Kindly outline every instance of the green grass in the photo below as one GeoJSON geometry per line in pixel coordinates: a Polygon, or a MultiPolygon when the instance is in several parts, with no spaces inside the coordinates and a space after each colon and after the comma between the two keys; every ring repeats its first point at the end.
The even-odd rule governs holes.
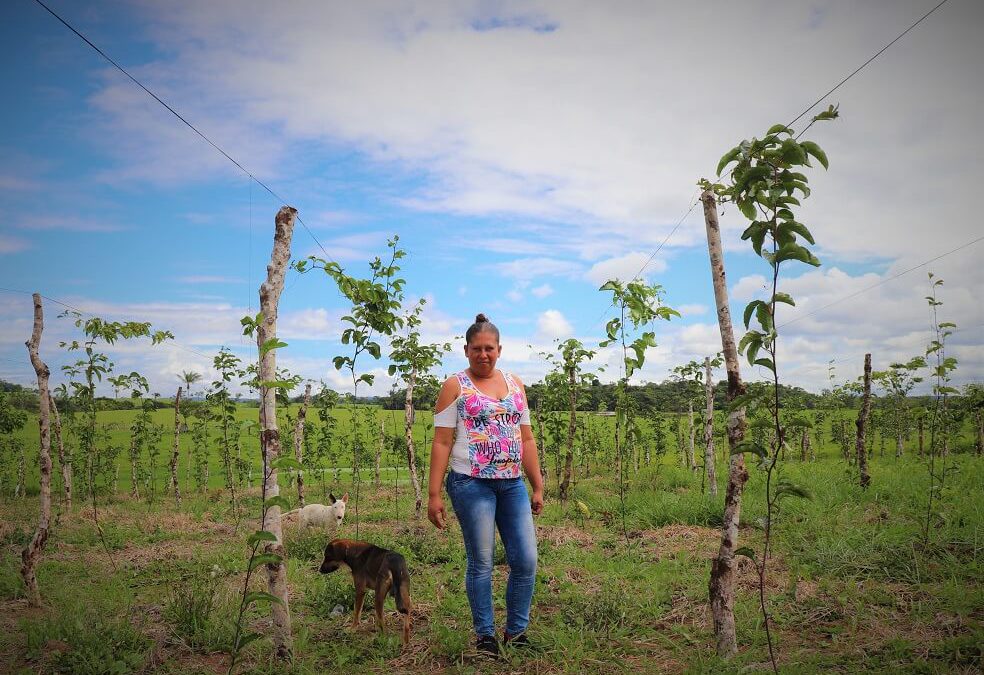
{"type": "MultiPolygon", "coordinates": [[[[388,634],[379,637],[373,629],[372,597],[367,599],[362,630],[349,628],[354,591],[347,570],[324,576],[318,570],[327,534],[285,527],[296,661],[288,671],[270,660],[270,643],[261,640],[247,648],[242,667],[250,672],[545,672],[680,672],[711,673],[768,672],[768,657],[752,570],[740,566],[736,607],[740,652],[727,664],[716,658],[707,613],[709,560],[717,548],[727,464],[718,451],[719,497],[701,494],[701,481],[673,457],[631,473],[625,498],[625,537],[618,488],[610,474],[580,478],[573,495],[588,506],[589,517],[555,499],[551,483],[545,512],[539,517],[539,559],[531,635],[541,650],[490,664],[474,659],[469,610],[462,585],[466,559],[458,529],[440,533],[426,522],[412,523],[412,491],[401,481],[397,497],[390,474],[377,492],[367,471],[360,489],[360,537],[404,553],[411,571],[415,626],[410,649],[402,652],[391,600],[387,600],[388,634]]],[[[873,456],[871,489],[862,492],[852,470],[829,444],[819,450],[820,461],[803,463],[792,457],[782,465],[782,476],[811,490],[812,500],[786,500],[775,526],[775,552],[767,588],[782,672],[980,672],[984,591],[981,558],[984,547],[984,459],[958,453],[931,521],[929,542],[922,542],[929,474],[918,457],[873,456]]],[[[34,530],[35,499],[0,503],[0,621],[0,672],[214,672],[227,658],[230,630],[246,566],[245,534],[256,527],[260,499],[254,490],[242,497],[246,520],[237,529],[225,495],[190,493],[178,512],[169,498],[152,505],[122,497],[102,499],[99,512],[115,570],[83,504],[57,521],[38,572],[45,603],[41,610],[27,609],[19,576],[20,551],[34,530]]],[[[763,516],[764,475],[751,466],[743,504],[740,544],[761,550],[762,534],[754,523],[763,516]]],[[[500,548],[495,575],[495,604],[499,626],[504,616],[505,566],[500,548]]],[[[266,608],[248,612],[249,629],[262,629],[268,620],[266,608]]],[[[355,535],[352,502],[341,535],[355,535]]],[[[340,489],[352,488],[346,473],[340,489]]]]}

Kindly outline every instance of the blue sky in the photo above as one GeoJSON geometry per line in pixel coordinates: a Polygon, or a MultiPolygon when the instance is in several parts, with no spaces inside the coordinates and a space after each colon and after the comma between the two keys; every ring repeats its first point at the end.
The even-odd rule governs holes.
{"type": "MultiPolygon", "coordinates": [[[[586,3],[329,3],[127,2],[57,3],[51,6],[292,204],[330,255],[355,274],[397,233],[409,254],[404,267],[409,299],[426,296],[425,337],[443,341],[462,333],[477,311],[487,312],[504,333],[503,366],[536,381],[548,366],[538,354],[566,336],[597,344],[609,311],[598,287],[610,276],[632,277],[691,206],[697,178],[711,175],[720,155],[735,143],[794,116],[933,5],[920,2],[710,4],[702,9],[586,3]],[[765,26],[770,40],[735,43],[765,26]]],[[[176,344],[168,348],[122,347],[111,352],[120,368],[146,373],[155,389],[170,393],[183,369],[209,373],[210,357],[223,344],[248,358],[250,345],[238,332],[238,319],[252,307],[269,255],[274,214],[281,205],[34,3],[21,0],[0,7],[0,70],[10,103],[0,111],[0,287],[41,293],[109,319],[145,320],[175,332],[176,344]]],[[[784,285],[797,299],[779,363],[787,380],[816,390],[826,383],[828,360],[838,361],[838,380],[856,377],[864,351],[874,351],[876,368],[920,352],[928,339],[925,270],[944,278],[944,316],[963,328],[952,338],[961,382],[984,378],[981,242],[822,311],[816,310],[975,239],[980,233],[964,202],[984,179],[977,119],[984,94],[974,83],[984,52],[975,34],[983,15],[976,3],[952,0],[833,96],[844,116],[809,133],[831,156],[831,171],[811,173],[814,196],[802,214],[819,242],[821,270],[793,269],[784,285]]],[[[658,327],[658,342],[640,379],[661,380],[673,366],[716,351],[718,342],[700,208],[695,208],[645,271],[684,317],[658,327]]],[[[290,273],[281,306],[282,364],[305,377],[344,385],[331,368],[344,303],[325,277],[290,273]]],[[[0,290],[0,377],[27,384],[33,379],[23,344],[30,332],[30,297],[0,290]]],[[[768,268],[740,244],[741,215],[729,208],[722,215],[734,312],[755,295],[768,268]]],[[[68,359],[56,346],[72,332],[49,302],[43,355],[55,368],[68,359]]],[[[320,252],[314,238],[298,225],[293,246],[295,258],[320,252]]],[[[614,374],[615,353],[602,349],[595,362],[614,374]]],[[[461,367],[458,344],[443,373],[461,367]]]]}

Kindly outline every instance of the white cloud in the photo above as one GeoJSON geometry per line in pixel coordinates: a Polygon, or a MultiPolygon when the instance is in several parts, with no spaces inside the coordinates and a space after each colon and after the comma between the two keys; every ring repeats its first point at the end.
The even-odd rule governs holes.
{"type": "MultiPolygon", "coordinates": [[[[170,60],[149,64],[137,73],[224,143],[233,141],[239,155],[264,175],[286,171],[285,147],[292,143],[350,144],[378,162],[426,172],[429,181],[405,203],[460,213],[525,215],[548,219],[583,241],[604,224],[611,255],[662,240],[687,206],[695,176],[709,175],[717,158],[737,141],[794,114],[828,84],[870,56],[873,40],[880,45],[923,10],[917,2],[827,5],[820,21],[810,6],[718,3],[700,8],[627,5],[615,11],[593,3],[545,1],[519,3],[338,3],[299,2],[278,9],[227,2],[146,4],[153,39],[170,60]],[[747,62],[763,62],[786,50],[819,51],[836,41],[838,54],[803,65],[796,79],[783,81],[784,112],[739,80],[721,80],[712,87],[695,87],[690,73],[719,69],[721,57],[701,47],[755,30],[768,9],[774,40],[745,45],[747,62]],[[690,67],[653,69],[642,64],[680,63],[690,67]],[[729,115],[711,115],[723,99],[729,102],[729,115]],[[243,115],[231,115],[228,101],[236,101],[243,115]],[[262,25],[265,48],[258,49],[257,27],[262,25]],[[271,126],[283,130],[280,139],[269,133],[271,126]],[[553,30],[537,31],[538,20],[553,30]]],[[[939,235],[921,223],[946,222],[954,240],[966,239],[974,226],[960,215],[960,197],[980,181],[974,162],[981,149],[974,112],[984,103],[984,91],[958,84],[972,80],[983,53],[975,32],[981,8],[972,4],[945,7],[894,47],[891,53],[841,90],[843,119],[812,131],[831,156],[831,173],[816,173],[814,199],[803,215],[825,247],[842,255],[894,255],[922,250],[939,235]],[[913,166],[935,166],[913,190],[913,166]],[[946,120],[926,134],[926,119],[946,120]]],[[[148,179],[195,180],[205,173],[226,172],[229,165],[124,84],[110,78],[93,100],[119,128],[121,172],[148,179]],[[134,136],[150,146],[135,153],[134,136]]],[[[683,227],[669,246],[700,242],[700,227],[683,227]]]]}
{"type": "Polygon", "coordinates": [[[569,261],[550,258],[523,258],[507,262],[494,264],[490,266],[504,276],[515,279],[519,282],[527,282],[535,278],[543,276],[560,276],[571,277],[583,270],[579,264],[569,261]]]}
{"type": "Polygon", "coordinates": [[[532,288],[530,292],[537,298],[542,299],[547,297],[553,294],[554,290],[551,285],[546,283],[539,286],[532,288]]]}
{"type": "Polygon", "coordinates": [[[562,339],[573,335],[573,327],[560,311],[552,309],[548,309],[539,315],[537,322],[537,338],[550,340],[555,339],[562,339]]]}
{"type": "Polygon", "coordinates": [[[700,316],[708,312],[708,306],[701,304],[684,304],[676,308],[684,317],[691,316],[700,316]]]}
{"type": "Polygon", "coordinates": [[[0,234],[0,254],[4,254],[17,253],[31,248],[31,244],[24,238],[0,234]]]}
{"type": "Polygon", "coordinates": [[[589,269],[586,276],[591,282],[599,286],[612,279],[627,281],[634,279],[641,271],[643,279],[652,274],[657,274],[665,271],[667,267],[665,261],[660,258],[650,260],[651,254],[639,252],[634,252],[598,262],[589,269]]]}
{"type": "Polygon", "coordinates": [[[729,294],[729,299],[747,301],[765,294],[766,286],[766,280],[763,275],[755,274],[740,278],[738,282],[731,287],[729,294]]]}

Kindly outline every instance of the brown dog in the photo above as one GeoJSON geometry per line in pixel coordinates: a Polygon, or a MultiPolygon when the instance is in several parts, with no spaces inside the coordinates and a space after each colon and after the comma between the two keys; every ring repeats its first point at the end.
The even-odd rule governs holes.
{"type": "Polygon", "coordinates": [[[406,562],[401,554],[365,542],[345,539],[335,539],[326,546],[324,560],[320,568],[321,574],[335,571],[344,563],[352,572],[355,588],[355,595],[353,627],[359,625],[366,587],[375,589],[375,604],[376,624],[380,633],[384,632],[383,617],[383,607],[386,596],[391,592],[395,599],[397,609],[403,616],[402,642],[404,646],[408,643],[410,634],[410,580],[406,562]]]}

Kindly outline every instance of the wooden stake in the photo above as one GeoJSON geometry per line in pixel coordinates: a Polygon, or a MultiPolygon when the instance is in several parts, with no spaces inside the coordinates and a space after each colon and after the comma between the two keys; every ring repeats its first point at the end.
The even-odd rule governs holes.
{"type": "Polygon", "coordinates": [[[39,350],[43,326],[43,311],[41,297],[38,293],[33,293],[34,317],[32,336],[26,343],[32,364],[37,375],[40,408],[39,413],[40,447],[39,455],[40,475],[40,511],[38,527],[30,542],[23,550],[21,573],[27,592],[29,603],[36,607],[40,606],[40,595],[35,571],[39,559],[48,538],[51,513],[51,473],[52,467],[50,451],[50,393],[48,387],[50,371],[39,355],[39,350]]]}
{"type": "Polygon", "coordinates": [[[61,421],[55,398],[49,396],[49,400],[54,419],[54,432],[57,445],[59,462],[61,469],[63,484],[64,503],[66,510],[70,510],[72,505],[72,466],[70,461],[66,461],[64,446],[61,433],[61,421]]]}
{"type": "Polygon", "coordinates": [[[706,418],[704,438],[705,444],[705,452],[704,459],[706,476],[709,488],[709,492],[712,497],[716,497],[718,492],[716,478],[716,474],[713,431],[714,397],[714,385],[712,380],[711,361],[710,357],[705,357],[705,391],[706,405],[705,414],[706,418]]]}
{"type": "Polygon", "coordinates": [[[180,508],[181,499],[177,468],[179,457],[180,422],[179,417],[182,388],[178,387],[174,402],[174,438],[173,451],[169,467],[170,467],[171,485],[174,495],[176,508],[180,508]]]}
{"type": "Polygon", "coordinates": [[[861,407],[856,422],[857,433],[856,438],[856,453],[860,476],[860,486],[865,490],[870,484],[871,480],[868,471],[867,453],[865,445],[866,437],[866,428],[870,413],[871,404],[870,400],[871,384],[871,354],[867,353],[864,359],[864,390],[861,407]]]}
{"type": "MultiPolygon", "coordinates": [[[[722,658],[731,658],[738,652],[734,614],[736,564],[734,555],[737,545],[743,487],[748,478],[743,454],[736,451],[744,438],[746,427],[744,406],[730,411],[727,422],[727,432],[730,455],[728,483],[725,498],[721,542],[718,553],[712,562],[709,585],[710,604],[714,628],[717,654],[722,658]]],[[[740,374],[737,350],[732,327],[716,201],[712,192],[706,189],[701,196],[703,206],[713,287],[728,381],[726,401],[730,402],[746,392],[740,374]]]]}
{"type": "MultiPolygon", "coordinates": [[[[293,438],[294,442],[295,459],[303,465],[303,441],[305,429],[306,415],[307,409],[310,403],[311,393],[311,385],[309,382],[306,386],[303,402],[296,419],[293,438]]],[[[298,505],[303,507],[305,503],[303,469],[297,469],[297,483],[298,505]]]]}
{"type": "Polygon", "coordinates": [[[408,466],[411,480],[415,494],[415,519],[420,520],[422,509],[422,492],[418,473],[413,435],[413,427],[415,419],[415,413],[413,397],[417,374],[415,369],[408,378],[404,409],[405,417],[405,437],[408,466]]]}
{"type": "MultiPolygon", "coordinates": [[[[259,366],[260,398],[259,420],[261,453],[265,470],[264,481],[264,495],[267,500],[279,495],[278,472],[273,463],[281,453],[281,442],[276,413],[276,390],[262,383],[276,381],[276,349],[263,350],[263,345],[277,337],[278,304],[283,288],[286,269],[290,256],[291,239],[297,210],[284,205],[277,214],[274,242],[266,280],[261,284],[259,293],[261,320],[257,327],[257,343],[261,356],[259,366]]],[[[286,570],[286,552],[283,542],[281,510],[279,504],[265,508],[262,529],[273,534],[276,540],[265,544],[264,551],[280,556],[280,562],[267,564],[268,592],[281,601],[270,603],[273,622],[271,635],[277,657],[283,660],[291,659],[292,642],[286,570]]]]}

